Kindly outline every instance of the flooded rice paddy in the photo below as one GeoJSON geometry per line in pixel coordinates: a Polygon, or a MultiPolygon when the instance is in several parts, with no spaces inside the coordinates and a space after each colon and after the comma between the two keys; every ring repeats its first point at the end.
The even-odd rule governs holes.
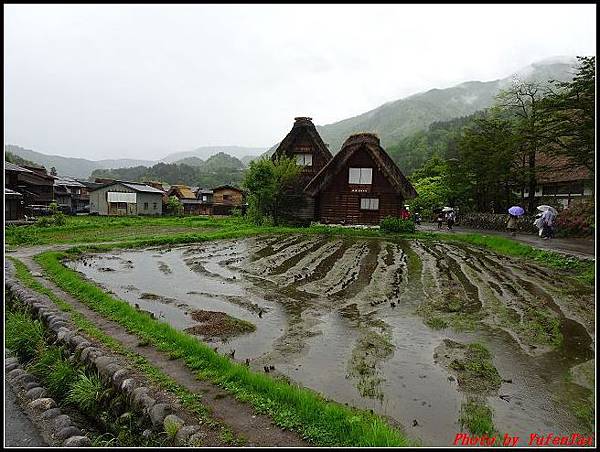
{"type": "Polygon", "coordinates": [[[547,269],[463,245],[295,235],[208,242],[198,245],[88,255],[67,264],[115,295],[179,329],[191,331],[223,353],[234,353],[234,359],[259,370],[274,367],[274,372],[337,401],[380,413],[425,445],[450,445],[460,428],[461,405],[474,398],[491,407],[496,430],[525,438],[531,433],[568,434],[585,431],[582,421],[575,416],[572,403],[590,398],[590,385],[569,373],[572,368],[591,365],[594,354],[594,293],[547,269]],[[491,373],[481,372],[465,377],[450,350],[445,344],[482,344],[491,352],[493,373],[501,379],[492,384],[485,384],[491,373]],[[244,324],[238,333],[202,335],[203,327],[196,320],[199,310],[220,313],[219,322],[229,319],[244,324]],[[470,378],[481,379],[483,384],[470,384],[470,378]]]}

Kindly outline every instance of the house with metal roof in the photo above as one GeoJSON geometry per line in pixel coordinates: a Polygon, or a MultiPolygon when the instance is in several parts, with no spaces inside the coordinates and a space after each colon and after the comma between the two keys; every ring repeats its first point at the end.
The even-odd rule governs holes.
{"type": "Polygon", "coordinates": [[[162,199],[164,192],[156,188],[141,183],[116,180],[90,191],[90,214],[115,216],[134,215],[162,215],[162,199]]]}
{"type": "Polygon", "coordinates": [[[89,195],[87,187],[85,185],[73,178],[62,176],[55,176],[54,185],[54,198],[58,205],[70,213],[75,213],[84,211],[89,204],[89,195]]]}

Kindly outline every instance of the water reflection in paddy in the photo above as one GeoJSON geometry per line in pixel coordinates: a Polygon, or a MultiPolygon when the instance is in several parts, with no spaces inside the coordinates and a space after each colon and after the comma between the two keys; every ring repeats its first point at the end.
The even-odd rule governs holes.
{"type": "MultiPolygon", "coordinates": [[[[414,312],[419,305],[448,286],[457,285],[470,291],[464,295],[484,310],[493,303],[487,298],[496,288],[519,283],[518,275],[508,269],[493,269],[496,275],[490,278],[491,264],[483,262],[476,272],[468,269],[478,265],[476,254],[463,247],[439,254],[421,245],[368,239],[294,236],[265,237],[213,242],[190,246],[120,251],[109,254],[88,256],[69,265],[124,300],[154,314],[180,330],[194,325],[189,312],[199,309],[223,312],[256,325],[256,331],[221,342],[212,340],[222,354],[234,349],[236,360],[250,359],[255,369],[271,364],[287,377],[340,402],[375,411],[402,425],[408,434],[432,445],[449,445],[460,428],[458,421],[461,404],[466,398],[448,372],[434,360],[434,351],[445,338],[486,344],[494,356],[493,362],[502,377],[513,382],[503,384],[498,393],[511,395],[509,403],[494,395],[486,398],[494,413],[494,424],[499,431],[526,436],[532,432],[550,432],[568,434],[580,430],[580,425],[564,401],[564,397],[585,397],[585,390],[564,378],[570,367],[591,358],[591,340],[580,323],[573,328],[563,316],[562,323],[570,349],[533,354],[508,333],[496,328],[479,327],[475,331],[458,333],[449,328],[434,331],[414,312]],[[414,248],[423,262],[417,271],[409,269],[406,256],[414,248]],[[583,334],[584,338],[573,344],[571,338],[583,334]],[[379,353],[388,342],[391,348],[387,353],[379,353]]],[[[549,283],[530,275],[520,275],[539,291],[549,283]]],[[[552,293],[552,301],[557,307],[563,302],[552,293]]]]}

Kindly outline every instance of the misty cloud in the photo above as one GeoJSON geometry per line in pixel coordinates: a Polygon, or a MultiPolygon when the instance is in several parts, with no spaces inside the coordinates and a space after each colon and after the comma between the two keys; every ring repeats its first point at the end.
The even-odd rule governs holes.
{"type": "Polygon", "coordinates": [[[469,80],[491,80],[507,76],[537,60],[558,55],[595,54],[595,5],[242,5],[5,5],[5,141],[42,152],[96,159],[119,157],[157,159],[168,153],[210,145],[271,146],[288,132],[294,116],[311,115],[317,124],[330,123],[365,112],[386,102],[433,88],[444,88],[469,80]]]}

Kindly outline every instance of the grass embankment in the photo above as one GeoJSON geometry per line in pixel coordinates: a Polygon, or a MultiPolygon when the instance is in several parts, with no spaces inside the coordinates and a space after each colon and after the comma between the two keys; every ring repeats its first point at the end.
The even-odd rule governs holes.
{"type": "Polygon", "coordinates": [[[141,236],[158,237],[179,236],[187,234],[213,230],[222,227],[222,221],[206,217],[116,217],[94,216],[67,217],[67,223],[63,226],[53,226],[45,227],[34,224],[27,226],[9,226],[5,228],[6,236],[6,244],[12,246],[27,246],[51,244],[94,243],[106,241],[124,241],[141,236]]]}
{"type": "Polygon", "coordinates": [[[149,363],[147,359],[123,346],[120,342],[105,333],[83,315],[75,310],[71,305],[55,295],[53,291],[40,284],[32,275],[27,266],[17,259],[9,257],[15,268],[15,275],[22,284],[37,292],[45,295],[53,301],[61,311],[68,313],[75,326],[89,337],[98,341],[112,351],[125,357],[132,366],[143,374],[151,382],[155,384],[160,388],[169,392],[176,396],[181,405],[196,415],[205,423],[221,430],[221,437],[231,438],[227,443],[234,445],[243,445],[246,441],[243,437],[234,436],[227,426],[221,425],[210,417],[209,411],[203,404],[201,395],[188,390],[156,367],[149,363]]]}
{"type": "Polygon", "coordinates": [[[127,303],[109,295],[96,286],[84,280],[75,272],[65,267],[61,261],[67,254],[59,252],[47,252],[36,256],[36,260],[44,269],[53,282],[100,314],[120,324],[130,332],[162,351],[184,360],[188,367],[200,377],[218,384],[241,400],[249,403],[259,412],[269,414],[279,426],[297,431],[306,439],[318,445],[329,446],[405,446],[414,445],[404,435],[374,414],[350,408],[323,398],[312,391],[252,371],[248,368],[214,352],[210,347],[191,336],[177,330],[165,323],[153,319],[150,315],[138,311],[127,303]]]}
{"type": "Polygon", "coordinates": [[[167,445],[170,438],[166,435],[153,432],[149,436],[141,433],[148,428],[142,416],[136,415],[130,411],[124,396],[102,382],[99,376],[82,365],[71,360],[63,348],[49,343],[51,339],[47,330],[41,322],[33,318],[25,306],[15,301],[9,301],[6,305],[6,347],[15,352],[30,373],[39,378],[51,397],[70,412],[74,409],[84,416],[87,434],[92,441],[92,446],[160,446],[167,445]]]}

